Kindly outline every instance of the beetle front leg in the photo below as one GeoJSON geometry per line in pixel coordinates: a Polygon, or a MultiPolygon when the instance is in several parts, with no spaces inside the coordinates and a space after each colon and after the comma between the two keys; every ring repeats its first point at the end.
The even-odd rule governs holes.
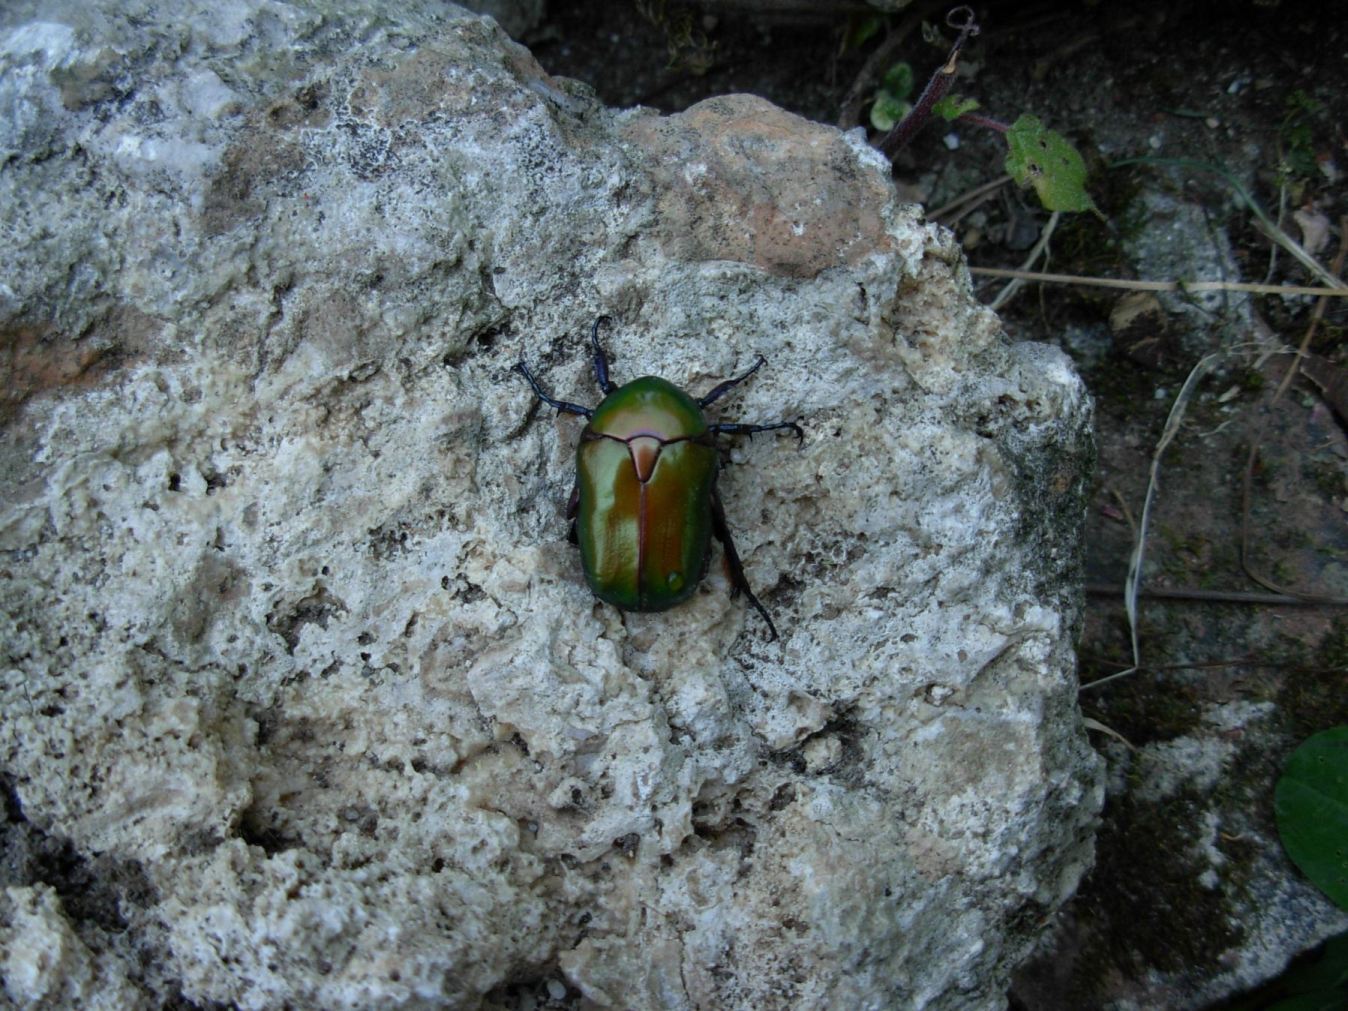
{"type": "Polygon", "coordinates": [[[711,497],[711,506],[713,533],[722,544],[732,584],[732,596],[742,592],[768,625],[771,640],[775,641],[779,638],[775,625],[768,613],[752,591],[749,585],[728,527],[723,506],[718,493],[713,489],[711,497]]]}
{"type": "Polygon", "coordinates": [[[560,412],[578,415],[588,418],[592,417],[594,410],[574,403],[556,400],[543,390],[524,362],[520,361],[513,366],[511,370],[521,373],[529,383],[537,397],[560,412]]]}

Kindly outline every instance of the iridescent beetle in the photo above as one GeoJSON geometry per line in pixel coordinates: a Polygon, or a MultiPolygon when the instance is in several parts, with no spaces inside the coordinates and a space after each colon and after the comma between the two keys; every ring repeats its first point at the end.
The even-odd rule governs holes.
{"type": "Polygon", "coordinates": [[[537,397],[558,411],[588,418],[577,451],[577,477],[567,508],[571,540],[579,545],[585,577],[595,596],[620,608],[635,611],[663,611],[689,598],[707,570],[711,534],[722,542],[732,584],[732,596],[742,591],[767,623],[772,639],[778,638],[774,623],[750,588],[729,531],[716,483],[719,464],[715,436],[788,429],[803,441],[803,430],[795,421],[770,424],[708,423],[702,410],[747,379],[766,362],[762,355],[746,373],[720,383],[698,400],[664,379],[647,375],[619,387],[609,380],[607,359],[598,341],[599,317],[591,330],[595,377],[605,397],[595,409],[556,399],[545,392],[522,360],[513,367],[527,379],[537,397]]]}

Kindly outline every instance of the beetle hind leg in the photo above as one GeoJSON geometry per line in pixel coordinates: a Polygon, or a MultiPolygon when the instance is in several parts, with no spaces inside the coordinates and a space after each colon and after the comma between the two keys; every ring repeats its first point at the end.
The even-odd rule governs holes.
{"type": "Polygon", "coordinates": [[[800,425],[795,422],[783,422],[768,424],[751,424],[727,422],[709,424],[708,428],[710,432],[735,435],[739,434],[752,435],[759,432],[779,430],[791,430],[799,442],[803,442],[804,432],[800,425]]]}
{"type": "Polygon", "coordinates": [[[573,545],[578,544],[577,523],[579,500],[579,484],[574,484],[568,499],[566,510],[566,517],[569,521],[568,540],[573,545]]]}
{"type": "Polygon", "coordinates": [[[728,527],[723,506],[717,492],[713,491],[711,498],[711,506],[713,533],[722,544],[732,585],[732,596],[742,592],[753,607],[757,610],[768,626],[770,641],[779,639],[777,630],[769,614],[754,594],[749,585],[728,527]]]}

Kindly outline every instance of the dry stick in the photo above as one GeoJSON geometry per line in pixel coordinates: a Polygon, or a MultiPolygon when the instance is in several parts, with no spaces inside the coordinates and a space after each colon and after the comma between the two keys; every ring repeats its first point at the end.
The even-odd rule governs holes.
{"type": "Polygon", "coordinates": [[[1050,273],[1043,273],[1003,268],[969,267],[971,275],[995,278],[1019,278],[1023,280],[1133,290],[1169,292],[1196,292],[1216,290],[1279,295],[1304,295],[1326,297],[1348,297],[1348,288],[1271,285],[1246,282],[1216,281],[1159,281],[1106,278],[1050,273]]]}
{"type": "MultiPolygon", "coordinates": [[[[1313,600],[1281,593],[1255,593],[1232,591],[1217,591],[1182,588],[1154,588],[1139,591],[1139,597],[1146,599],[1173,600],[1262,606],[1325,607],[1327,602],[1313,600]]],[[[1096,596],[1115,597],[1120,594],[1119,586],[1110,584],[1088,584],[1084,591],[1089,595],[1096,596]]]]}
{"type": "Polygon", "coordinates": [[[938,209],[927,214],[928,219],[938,221],[957,209],[961,209],[961,218],[970,208],[966,209],[965,205],[973,201],[977,205],[1011,180],[1011,175],[1004,175],[965,193],[938,209]]]}
{"type": "Polygon", "coordinates": [[[1190,372],[1177,396],[1168,416],[1165,428],[1154,452],[1138,532],[1125,583],[1125,608],[1129,625],[1134,667],[1115,675],[1090,683],[1094,685],[1132,673],[1142,668],[1137,622],[1137,606],[1139,586],[1142,575],[1149,519],[1158,481],[1162,455],[1178,432],[1188,403],[1203,375],[1219,360],[1225,357],[1225,352],[1216,352],[1202,358],[1190,372]]]}
{"type": "Polygon", "coordinates": [[[1089,730],[1095,730],[1106,734],[1116,739],[1122,743],[1130,750],[1136,750],[1135,746],[1117,731],[1097,720],[1083,715],[1082,720],[1083,725],[1089,730]]]}
{"type": "MultiPolygon", "coordinates": [[[[1052,235],[1061,217],[1061,211],[1054,211],[1043,229],[1039,238],[1024,262],[1022,269],[1027,270],[1045,250],[1052,235]]],[[[990,304],[991,310],[998,311],[1003,307],[1025,283],[1024,279],[1016,278],[1011,280],[993,300],[990,304]]]]}
{"type": "MultiPolygon", "coordinates": [[[[1184,407],[1191,397],[1198,380],[1225,352],[1216,352],[1201,359],[1188,376],[1169,414],[1164,432],[1155,450],[1139,529],[1125,585],[1125,607],[1129,623],[1134,665],[1124,670],[1081,686],[1082,690],[1104,684],[1142,669],[1137,630],[1137,605],[1149,516],[1158,477],[1161,456],[1178,430],[1184,407]]],[[[1248,562],[1248,536],[1249,504],[1253,465],[1259,441],[1257,437],[1251,448],[1244,477],[1241,546],[1241,561],[1247,575],[1280,597],[1291,597],[1306,603],[1337,606],[1348,603],[1348,598],[1309,595],[1291,592],[1253,571],[1248,562]]],[[[1341,221],[1341,247],[1331,272],[1315,264],[1317,275],[1341,286],[1338,278],[1348,246],[1348,218],[1341,221]]],[[[1340,293],[1336,288],[1322,291],[1309,329],[1293,367],[1304,352],[1324,311],[1326,297],[1340,293]]],[[[1291,377],[1285,377],[1274,399],[1285,389],[1291,377]]],[[[1187,290],[1195,290],[1198,285],[1190,285],[1187,290]]],[[[1124,283],[1109,286],[1124,287],[1124,283]]]]}
{"type": "Polygon", "coordinates": [[[1170,166],[1212,173],[1223,179],[1255,217],[1257,226],[1271,239],[1290,254],[1327,287],[1338,289],[1348,289],[1348,285],[1337,275],[1337,271],[1328,271],[1310,254],[1273,221],[1236,178],[1222,167],[1193,159],[1144,157],[1124,160],[1112,164],[1111,169],[1137,164],[1170,166]]]}
{"type": "MultiPolygon", "coordinates": [[[[1251,442],[1242,481],[1242,502],[1240,556],[1242,568],[1251,579],[1275,593],[1294,597],[1309,603],[1328,605],[1348,605],[1348,597],[1302,593],[1282,586],[1255,569],[1250,559],[1249,544],[1253,470],[1260,446],[1269,423],[1268,413],[1251,442]]],[[[1268,406],[1269,411],[1284,394],[1305,355],[1322,318],[1327,304],[1326,297],[1322,295],[1316,304],[1308,327],[1296,354],[1268,406]]],[[[1348,248],[1348,216],[1340,219],[1340,245],[1331,271],[1337,276],[1342,270],[1348,248]]]]}
{"type": "MultiPolygon", "coordinates": [[[[1304,674],[1329,674],[1341,672],[1341,667],[1310,668],[1258,659],[1253,656],[1243,658],[1158,665],[1148,666],[1146,669],[1154,673],[1163,673],[1187,670],[1206,670],[1239,667],[1246,667],[1269,670],[1292,670],[1304,674]]],[[[1133,672],[1131,668],[1080,685],[1081,690],[1092,688],[1133,672]]],[[[1095,658],[1089,662],[1124,666],[1117,661],[1095,658]]]]}
{"type": "MultiPolygon", "coordinates": [[[[1195,670],[1242,666],[1262,666],[1252,659],[1247,658],[1231,660],[1211,661],[1198,661],[1194,662],[1153,666],[1146,668],[1156,673],[1184,670],[1195,670]]],[[[1079,691],[1084,691],[1107,683],[1136,672],[1139,668],[1131,667],[1080,685],[1079,691]]],[[[1096,661],[1108,663],[1117,663],[1117,661],[1096,661]]]]}
{"type": "MultiPolygon", "coordinates": [[[[1217,669],[1242,666],[1257,666],[1266,667],[1279,665],[1260,663],[1253,655],[1229,659],[1195,661],[1158,665],[1150,665],[1147,669],[1157,672],[1164,672],[1197,669],[1217,669]]],[[[1128,666],[1118,661],[1101,658],[1092,658],[1090,662],[1113,665],[1122,668],[1128,666]]]]}
{"type": "MultiPolygon", "coordinates": [[[[1290,384],[1293,375],[1302,360],[1306,358],[1310,342],[1322,319],[1327,307],[1326,297],[1322,295],[1317,302],[1312,312],[1311,319],[1296,356],[1275,393],[1274,402],[1283,395],[1290,384]]],[[[1338,275],[1342,270],[1348,248],[1348,216],[1340,218],[1340,245],[1331,269],[1333,275],[1338,275]]]]}

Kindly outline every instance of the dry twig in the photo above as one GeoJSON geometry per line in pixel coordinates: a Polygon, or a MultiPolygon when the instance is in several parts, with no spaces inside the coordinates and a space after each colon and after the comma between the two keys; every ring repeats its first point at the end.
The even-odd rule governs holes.
{"type": "Polygon", "coordinates": [[[995,278],[1019,278],[1023,280],[1133,290],[1172,292],[1230,291],[1260,294],[1289,295],[1305,295],[1325,297],[1348,297],[1348,288],[1294,286],[1290,285],[1271,285],[1246,282],[1218,281],[1167,281],[1135,280],[1037,272],[1005,268],[970,267],[971,275],[995,278]]]}
{"type": "MultiPolygon", "coordinates": [[[[1022,266],[1022,270],[1026,271],[1047,249],[1048,243],[1061,218],[1061,211],[1054,211],[1045,225],[1037,242],[1031,249],[1022,266]]],[[[1023,278],[1013,278],[993,300],[989,306],[995,311],[1000,310],[1026,282],[1023,278]]]]}

